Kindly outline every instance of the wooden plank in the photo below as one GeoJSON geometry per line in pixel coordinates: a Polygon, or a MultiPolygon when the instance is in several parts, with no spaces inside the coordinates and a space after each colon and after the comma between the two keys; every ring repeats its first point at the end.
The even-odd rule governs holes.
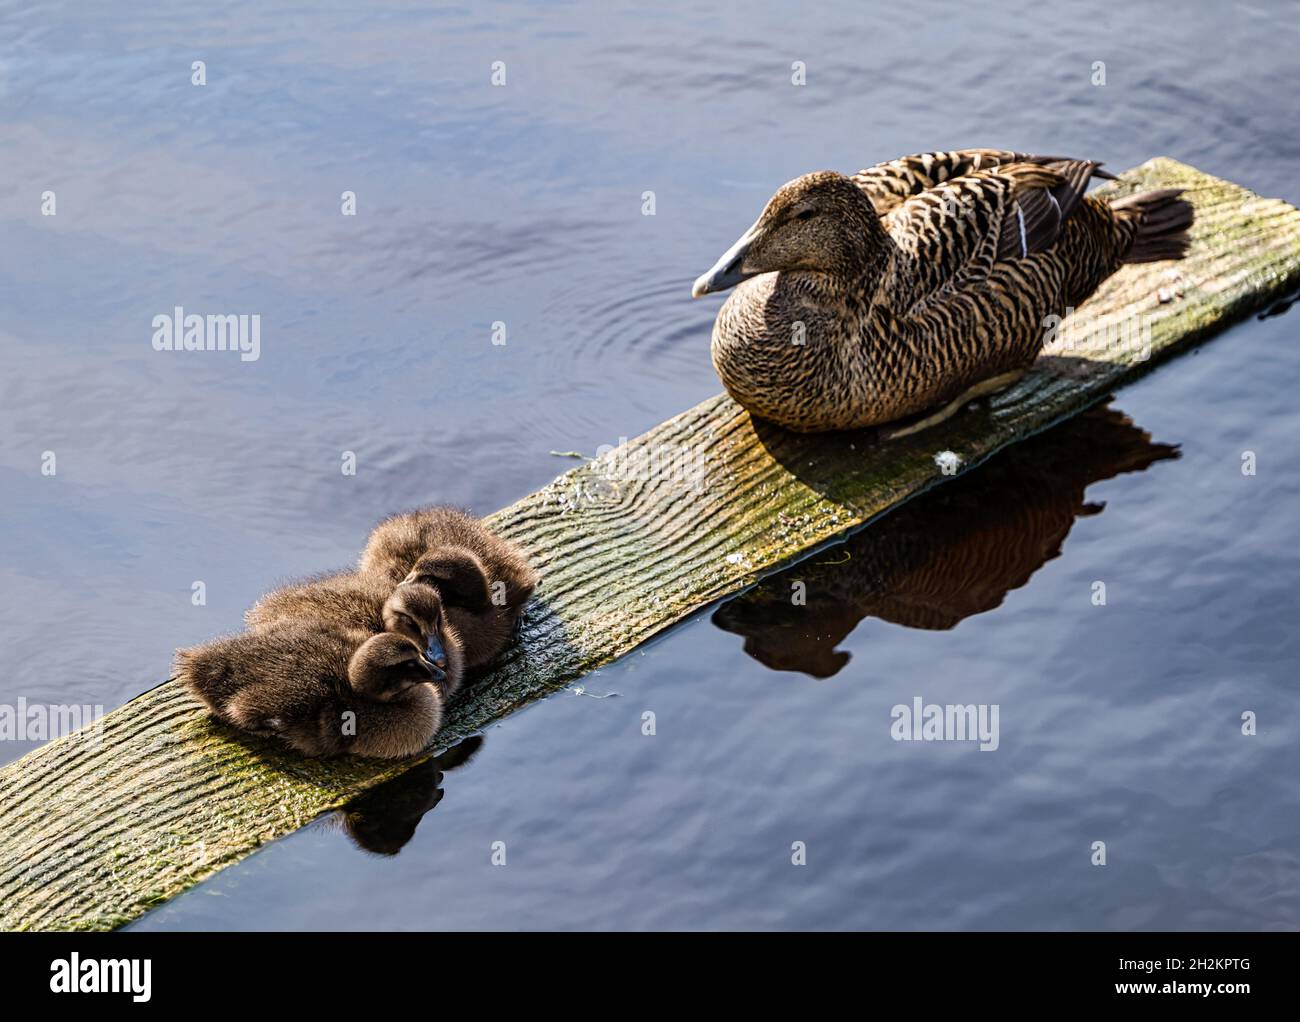
{"type": "MultiPolygon", "coordinates": [[[[1022,382],[984,408],[968,411],[934,430],[888,445],[864,433],[800,437],[754,421],[725,396],[711,398],[492,516],[493,525],[524,546],[544,575],[520,639],[490,676],[457,698],[433,753],[624,654],[681,618],[834,540],[945,477],[935,454],[953,451],[965,472],[1001,448],[1093,403],[1161,359],[1300,287],[1300,211],[1161,157],[1127,173],[1105,190],[1120,193],[1153,187],[1184,186],[1197,209],[1193,249],[1186,261],[1125,268],[1076,314],[1022,382]]],[[[309,761],[211,724],[178,686],[164,683],[107,715],[94,730],[54,741],[0,770],[0,926],[7,929],[105,929],[115,927],[418,762],[309,761]]]]}

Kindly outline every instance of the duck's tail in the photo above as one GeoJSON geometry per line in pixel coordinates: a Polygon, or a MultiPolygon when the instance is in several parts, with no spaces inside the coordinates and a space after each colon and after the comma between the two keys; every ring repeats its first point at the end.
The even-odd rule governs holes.
{"type": "Polygon", "coordinates": [[[1128,221],[1135,223],[1136,228],[1131,245],[1123,260],[1124,263],[1140,263],[1180,259],[1185,257],[1190,241],[1187,231],[1194,221],[1194,209],[1189,202],[1181,198],[1183,189],[1160,189],[1133,195],[1111,202],[1111,208],[1121,222],[1128,221]]]}

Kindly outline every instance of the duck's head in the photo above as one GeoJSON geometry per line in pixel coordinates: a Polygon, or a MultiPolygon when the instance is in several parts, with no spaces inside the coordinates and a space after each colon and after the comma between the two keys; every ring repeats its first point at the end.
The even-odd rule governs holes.
{"type": "Polygon", "coordinates": [[[879,248],[884,234],[873,206],[862,191],[848,178],[831,170],[808,173],[782,186],[769,201],[757,221],[723,254],[711,269],[696,280],[692,290],[693,298],[725,290],[757,274],[782,271],[808,271],[850,277],[861,271],[879,248]]]}
{"type": "Polygon", "coordinates": [[[373,699],[384,701],[399,697],[417,685],[438,681],[437,671],[427,658],[421,646],[405,636],[389,632],[373,635],[363,643],[351,657],[348,667],[348,678],[353,691],[373,699]]]}
{"type": "Polygon", "coordinates": [[[402,584],[419,584],[434,588],[445,605],[464,608],[478,613],[487,610],[491,604],[486,571],[480,559],[469,550],[457,547],[445,547],[432,550],[420,557],[402,584]]]}
{"type": "Polygon", "coordinates": [[[457,669],[449,665],[457,648],[457,640],[445,618],[442,600],[437,589],[421,582],[404,582],[399,584],[385,603],[381,612],[386,632],[401,636],[418,645],[432,673],[431,680],[441,683],[446,680],[448,671],[457,669]]]}

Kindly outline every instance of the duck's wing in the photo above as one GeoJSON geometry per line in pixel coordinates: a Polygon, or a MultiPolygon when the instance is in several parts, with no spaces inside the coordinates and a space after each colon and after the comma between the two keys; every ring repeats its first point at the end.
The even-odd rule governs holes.
{"type": "Polygon", "coordinates": [[[1059,236],[1061,227],[1077,206],[1098,166],[1094,161],[1060,159],[1050,163],[1009,163],[963,175],[907,198],[884,221],[898,249],[898,257],[885,283],[887,300],[898,313],[906,314],[985,279],[996,263],[1024,258],[1049,248],[1059,236]]]}
{"type": "MultiPolygon", "coordinates": [[[[891,212],[911,197],[963,176],[994,169],[1007,164],[1022,163],[1045,165],[1080,162],[1061,157],[986,148],[976,148],[909,155],[861,170],[851,178],[864,192],[881,215],[891,212]]],[[[1100,163],[1093,163],[1092,177],[1114,178],[1110,173],[1100,169],[1100,163]]]]}

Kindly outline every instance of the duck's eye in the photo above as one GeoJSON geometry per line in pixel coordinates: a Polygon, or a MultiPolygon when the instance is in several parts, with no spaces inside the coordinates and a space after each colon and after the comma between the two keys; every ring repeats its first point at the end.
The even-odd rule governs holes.
{"type": "Polygon", "coordinates": [[[794,219],[803,221],[811,219],[815,214],[815,210],[811,209],[805,209],[795,214],[794,219]]]}

